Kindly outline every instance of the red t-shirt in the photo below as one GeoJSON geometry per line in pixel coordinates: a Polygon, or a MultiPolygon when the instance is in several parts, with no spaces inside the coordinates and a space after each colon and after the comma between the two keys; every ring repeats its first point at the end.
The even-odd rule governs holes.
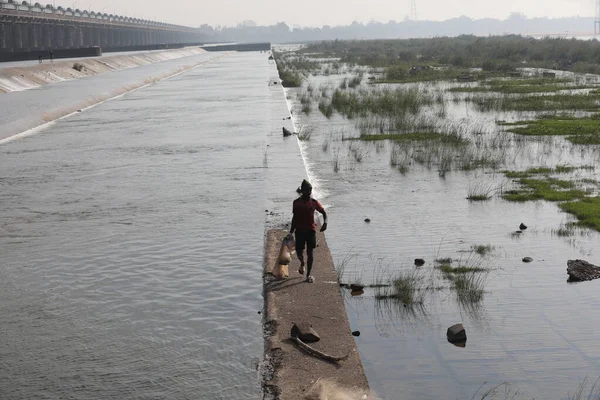
{"type": "Polygon", "coordinates": [[[302,232],[311,231],[316,231],[316,224],[314,218],[314,214],[315,210],[322,212],[324,209],[320,202],[312,198],[305,200],[301,197],[293,201],[293,212],[295,220],[295,226],[296,230],[302,232]]]}

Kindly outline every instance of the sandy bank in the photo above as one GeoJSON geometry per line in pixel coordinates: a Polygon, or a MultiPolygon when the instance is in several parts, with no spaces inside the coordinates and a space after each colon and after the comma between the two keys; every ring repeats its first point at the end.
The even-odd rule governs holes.
{"type": "Polygon", "coordinates": [[[287,231],[276,229],[267,231],[265,250],[265,282],[264,286],[265,304],[264,327],[266,338],[266,371],[263,375],[264,399],[321,399],[330,398],[363,399],[369,398],[369,387],[350,327],[332,258],[323,233],[318,233],[318,246],[315,250],[315,261],[313,273],[316,279],[315,283],[306,283],[298,271],[299,263],[295,256],[290,267],[290,278],[275,281],[269,278],[278,256],[281,242],[287,231]],[[325,360],[317,356],[309,355],[290,339],[290,331],[294,323],[310,322],[322,339],[309,345],[319,351],[334,356],[349,356],[345,360],[337,362],[325,360]],[[332,397],[333,393],[342,394],[347,397],[332,397]]]}
{"type": "Polygon", "coordinates": [[[40,64],[0,68],[0,93],[5,93],[32,89],[48,84],[61,82],[101,74],[107,72],[137,67],[144,65],[176,59],[204,53],[203,49],[196,47],[179,49],[165,50],[138,53],[116,54],[99,57],[63,60],[55,60],[52,64],[48,59],[40,64]]]}

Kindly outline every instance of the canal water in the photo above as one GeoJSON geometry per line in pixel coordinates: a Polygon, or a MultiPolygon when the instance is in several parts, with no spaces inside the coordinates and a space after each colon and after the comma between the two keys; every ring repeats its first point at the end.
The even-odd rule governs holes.
{"type": "MultiPolygon", "coordinates": [[[[281,224],[295,187],[305,173],[296,141],[283,141],[281,127],[291,123],[281,88],[274,83],[277,71],[266,53],[223,53],[193,69],[65,118],[33,134],[0,144],[0,247],[3,253],[0,268],[0,399],[45,399],[68,398],[91,399],[255,399],[260,397],[259,365],[263,355],[262,310],[262,271],[265,221],[281,224]]],[[[67,83],[71,97],[94,95],[108,80],[114,86],[130,84],[134,69],[67,83]]],[[[7,111],[17,120],[29,106],[38,111],[66,88],[59,85],[48,85],[42,89],[16,93],[20,103],[7,111]]],[[[205,61],[206,54],[138,70],[138,80],[149,70],[162,73],[184,63],[205,61]]],[[[56,97],[56,101],[69,107],[66,101],[56,97]]]]}

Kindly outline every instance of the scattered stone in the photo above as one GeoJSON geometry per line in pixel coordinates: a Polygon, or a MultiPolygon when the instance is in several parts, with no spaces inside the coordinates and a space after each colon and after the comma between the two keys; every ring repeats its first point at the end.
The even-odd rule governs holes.
{"type": "Polygon", "coordinates": [[[366,218],[365,217],[364,222],[369,223],[372,221],[368,218],[366,218]]]}
{"type": "Polygon", "coordinates": [[[467,339],[465,330],[462,324],[459,323],[452,326],[448,328],[447,333],[447,338],[450,343],[453,343],[466,342],[467,339]]]}
{"type": "Polygon", "coordinates": [[[360,336],[360,331],[356,330],[358,331],[354,331],[353,330],[352,335],[357,337],[360,336]]]}
{"type": "Polygon", "coordinates": [[[522,231],[527,229],[527,226],[525,224],[521,223],[519,227],[520,230],[522,231]]]}
{"type": "Polygon", "coordinates": [[[290,335],[294,338],[298,338],[305,343],[316,342],[320,340],[320,337],[317,332],[313,329],[311,324],[308,322],[303,322],[301,323],[293,323],[290,335]]]}
{"type": "Polygon", "coordinates": [[[530,257],[524,257],[522,260],[523,262],[528,263],[533,261],[534,260],[530,257]]]}
{"type": "Polygon", "coordinates": [[[283,136],[285,137],[293,135],[291,134],[293,133],[284,127],[282,128],[283,132],[283,136]]]}
{"type": "Polygon", "coordinates": [[[417,266],[421,266],[425,264],[425,260],[420,258],[418,258],[414,260],[414,264],[417,266]]]}
{"type": "Polygon", "coordinates": [[[356,284],[350,284],[350,287],[351,291],[360,291],[364,289],[364,285],[356,284]]]}
{"type": "Polygon", "coordinates": [[[519,234],[524,233],[520,230],[518,230],[513,233],[519,234]]]}
{"type": "Polygon", "coordinates": [[[591,264],[584,260],[577,259],[575,260],[567,260],[567,272],[569,276],[569,281],[587,281],[596,279],[600,278],[600,267],[591,264]]]}

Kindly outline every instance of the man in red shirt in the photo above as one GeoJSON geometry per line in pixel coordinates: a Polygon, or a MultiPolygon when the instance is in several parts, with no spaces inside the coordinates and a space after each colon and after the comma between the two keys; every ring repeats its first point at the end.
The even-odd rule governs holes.
{"type": "Polygon", "coordinates": [[[293,216],[290,231],[290,236],[295,232],[297,256],[301,264],[299,270],[299,274],[304,274],[304,265],[305,265],[303,252],[305,247],[307,252],[307,275],[306,282],[314,282],[314,278],[311,274],[313,263],[313,250],[316,246],[316,224],[314,218],[314,212],[317,211],[323,215],[324,221],[320,231],[322,232],[327,229],[327,214],[320,202],[311,197],[312,190],[312,186],[307,180],[303,180],[300,188],[302,195],[293,202],[293,216]]]}

